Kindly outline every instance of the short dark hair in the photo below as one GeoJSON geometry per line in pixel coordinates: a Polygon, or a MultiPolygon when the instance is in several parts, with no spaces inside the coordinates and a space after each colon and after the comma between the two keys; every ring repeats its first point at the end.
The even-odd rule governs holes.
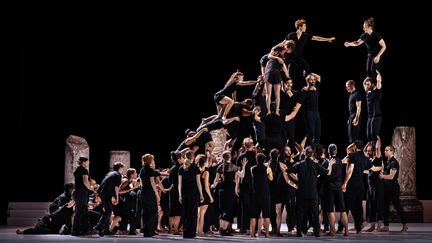
{"type": "Polygon", "coordinates": [[[119,169],[124,167],[124,164],[121,162],[115,162],[113,166],[113,170],[116,171],[120,170],[119,169]]]}
{"type": "Polygon", "coordinates": [[[262,153],[258,153],[256,156],[257,164],[264,164],[265,160],[266,162],[266,158],[265,154],[262,153]]]}
{"type": "Polygon", "coordinates": [[[75,188],[74,183],[68,183],[64,185],[64,191],[65,193],[69,193],[70,188],[71,189],[74,189],[75,188]]]}
{"type": "Polygon", "coordinates": [[[78,161],[79,163],[80,164],[81,164],[88,161],[88,158],[86,157],[79,157],[78,161]]]}
{"type": "Polygon", "coordinates": [[[357,149],[359,150],[363,150],[364,146],[363,141],[361,140],[356,140],[354,143],[357,149]]]}
{"type": "Polygon", "coordinates": [[[328,153],[331,155],[336,155],[337,151],[337,145],[335,144],[330,144],[328,147],[328,153]]]}

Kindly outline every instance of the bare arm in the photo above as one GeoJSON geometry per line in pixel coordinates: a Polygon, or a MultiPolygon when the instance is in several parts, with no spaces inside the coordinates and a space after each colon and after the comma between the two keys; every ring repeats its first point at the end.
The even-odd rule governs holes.
{"type": "Polygon", "coordinates": [[[178,175],[178,183],[179,199],[180,203],[182,203],[182,175],[178,175]]]}
{"type": "Polygon", "coordinates": [[[185,145],[189,145],[193,143],[196,139],[200,137],[202,134],[203,133],[208,131],[208,128],[204,128],[191,137],[185,139],[185,145]]]}
{"type": "Polygon", "coordinates": [[[390,174],[386,175],[387,174],[383,174],[383,172],[381,172],[380,177],[381,178],[385,180],[393,180],[393,179],[397,172],[397,169],[392,168],[390,171],[390,174]]]}
{"type": "Polygon", "coordinates": [[[83,176],[83,180],[84,184],[88,190],[93,191],[94,191],[91,186],[90,183],[88,175],[83,175],[82,178],[83,176]]]}
{"type": "Polygon", "coordinates": [[[347,183],[348,183],[352,175],[354,168],[354,164],[350,164],[347,170],[346,176],[344,182],[342,186],[343,191],[345,192],[346,190],[347,183]]]}
{"type": "Polygon", "coordinates": [[[155,177],[151,176],[153,177],[150,177],[150,181],[152,188],[154,191],[156,198],[157,204],[159,205],[160,198],[158,193],[156,187],[155,177]]]}
{"type": "Polygon", "coordinates": [[[335,37],[326,38],[324,37],[318,36],[314,36],[313,35],[312,40],[317,41],[324,42],[322,41],[331,42],[335,40],[335,37]]]}
{"type": "Polygon", "coordinates": [[[255,80],[255,81],[253,80],[251,81],[239,81],[237,84],[237,85],[242,86],[254,85],[258,83],[259,82],[255,80]]]}
{"type": "Polygon", "coordinates": [[[202,175],[198,174],[196,176],[196,181],[200,196],[200,202],[203,202],[204,198],[203,197],[202,187],[200,177],[202,175]]]}
{"type": "Polygon", "coordinates": [[[377,138],[376,147],[376,151],[375,149],[376,153],[376,156],[377,158],[381,158],[382,154],[381,153],[381,140],[379,136],[377,136],[378,140],[377,138]]]}
{"type": "Polygon", "coordinates": [[[352,122],[353,125],[356,126],[359,124],[360,115],[361,113],[361,101],[356,101],[356,115],[353,121],[352,122]]]}
{"type": "Polygon", "coordinates": [[[204,171],[204,176],[205,190],[210,199],[210,202],[213,202],[214,200],[211,193],[210,189],[209,180],[209,173],[207,170],[205,173],[204,171]]]}
{"type": "Polygon", "coordinates": [[[360,39],[356,40],[358,41],[346,42],[345,41],[344,46],[347,47],[355,47],[360,45],[364,43],[364,41],[360,39]]]}
{"type": "Polygon", "coordinates": [[[298,112],[302,105],[303,104],[297,103],[296,103],[295,107],[294,107],[292,112],[288,115],[285,116],[285,121],[287,122],[295,118],[298,112]]]}
{"type": "Polygon", "coordinates": [[[382,39],[378,42],[381,47],[380,51],[379,52],[376,56],[374,60],[375,63],[378,63],[380,59],[380,58],[386,49],[386,45],[384,39],[382,39]]]}
{"type": "Polygon", "coordinates": [[[267,167],[267,171],[266,169],[267,173],[267,175],[270,181],[273,181],[273,175],[272,171],[270,167],[267,167]]]}
{"type": "Polygon", "coordinates": [[[378,73],[376,79],[377,83],[376,84],[376,89],[380,90],[382,87],[382,77],[380,73],[378,73]]]}

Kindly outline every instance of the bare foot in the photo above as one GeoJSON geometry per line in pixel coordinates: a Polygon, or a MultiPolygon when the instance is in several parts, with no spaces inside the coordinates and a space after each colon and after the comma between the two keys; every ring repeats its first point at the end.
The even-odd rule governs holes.
{"type": "Polygon", "coordinates": [[[23,231],[19,229],[17,229],[16,232],[16,234],[23,234],[23,231]]]}
{"type": "Polygon", "coordinates": [[[408,228],[409,227],[405,224],[403,224],[403,226],[401,230],[401,232],[407,232],[408,228]]]}

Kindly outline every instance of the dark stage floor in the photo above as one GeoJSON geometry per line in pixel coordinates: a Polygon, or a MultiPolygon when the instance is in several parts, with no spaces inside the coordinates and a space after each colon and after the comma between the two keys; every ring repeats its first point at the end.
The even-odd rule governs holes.
{"type": "MultiPolygon", "coordinates": [[[[400,224],[394,224],[390,227],[391,233],[363,233],[359,235],[352,233],[347,237],[340,235],[333,237],[324,237],[316,238],[312,236],[307,236],[300,239],[292,235],[284,234],[284,237],[273,237],[268,239],[264,238],[251,238],[247,236],[238,235],[231,237],[222,237],[218,235],[188,240],[188,241],[232,242],[259,242],[263,241],[270,242],[282,242],[303,240],[309,242],[331,241],[335,242],[340,241],[369,242],[377,243],[386,242],[432,242],[432,224],[409,224],[409,231],[405,233],[399,232],[400,228],[400,224]]],[[[109,236],[101,237],[97,236],[79,237],[56,235],[19,235],[15,234],[16,228],[0,228],[0,242],[75,242],[143,242],[143,237],[139,236],[109,236]]],[[[162,234],[153,238],[146,238],[144,242],[187,241],[180,237],[166,234],[162,234]]],[[[282,226],[282,231],[286,233],[286,226],[282,226]]]]}

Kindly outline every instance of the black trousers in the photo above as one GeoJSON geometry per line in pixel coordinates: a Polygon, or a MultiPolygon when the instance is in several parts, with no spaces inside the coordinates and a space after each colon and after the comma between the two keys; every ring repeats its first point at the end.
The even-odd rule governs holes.
{"type": "Polygon", "coordinates": [[[286,63],[289,64],[293,63],[294,64],[302,71],[304,71],[304,75],[302,76],[306,76],[313,72],[312,71],[309,65],[306,61],[302,56],[298,56],[294,57],[290,57],[285,60],[287,60],[286,63]]]}
{"type": "Polygon", "coordinates": [[[366,72],[367,76],[372,78],[375,82],[377,74],[376,71],[378,70],[379,72],[379,65],[381,61],[377,63],[374,63],[374,60],[375,56],[373,56],[370,54],[368,54],[366,66],[366,72]]]}
{"type": "Polygon", "coordinates": [[[298,198],[296,207],[297,211],[297,236],[301,235],[302,230],[304,223],[304,222],[307,218],[307,214],[311,216],[311,222],[310,222],[313,227],[315,236],[316,235],[320,233],[319,219],[318,214],[318,199],[299,199],[298,198]]]}
{"type": "Polygon", "coordinates": [[[305,117],[307,133],[307,145],[319,144],[320,143],[321,129],[321,122],[320,115],[318,111],[305,111],[305,117]]]}
{"type": "Polygon", "coordinates": [[[290,120],[292,121],[286,122],[285,121],[284,132],[284,141],[283,139],[284,144],[288,144],[292,151],[295,151],[295,119],[290,120]],[[288,140],[288,143],[287,142],[288,140]]]}
{"type": "Polygon", "coordinates": [[[383,220],[385,207],[384,200],[384,187],[383,183],[381,179],[379,179],[379,181],[373,183],[369,183],[369,187],[367,197],[367,202],[368,200],[367,206],[368,208],[367,213],[368,221],[371,222],[376,222],[379,220],[383,220]]]}
{"type": "Polygon", "coordinates": [[[250,229],[250,220],[252,207],[251,203],[253,200],[250,185],[249,183],[242,183],[240,186],[240,194],[241,214],[241,228],[240,226],[241,231],[245,231],[250,229]]]}
{"type": "Polygon", "coordinates": [[[287,191],[287,198],[285,206],[286,208],[286,220],[287,226],[289,231],[294,229],[294,227],[296,224],[296,200],[295,193],[294,189],[289,188],[287,191]]]}
{"type": "Polygon", "coordinates": [[[350,144],[354,142],[359,139],[360,129],[360,123],[356,126],[353,125],[352,122],[354,120],[355,116],[351,116],[348,121],[348,140],[350,144]]]}
{"type": "Polygon", "coordinates": [[[347,214],[348,214],[350,210],[354,220],[355,228],[357,231],[361,231],[361,226],[363,222],[363,211],[362,202],[364,194],[364,188],[362,183],[361,185],[355,186],[348,186],[347,191],[344,196],[345,201],[345,205],[347,214]]]}
{"type": "Polygon", "coordinates": [[[374,147],[375,145],[375,144],[377,140],[378,133],[379,133],[382,121],[382,118],[380,117],[369,117],[367,121],[367,138],[370,143],[371,141],[374,147]]]}
{"type": "Polygon", "coordinates": [[[88,201],[89,197],[87,189],[78,189],[73,192],[73,198],[75,202],[75,215],[73,220],[72,233],[73,234],[82,234],[88,231],[88,215],[87,217],[88,209],[88,201]]]}
{"type": "Polygon", "coordinates": [[[113,209],[113,205],[111,199],[111,195],[105,195],[101,194],[101,202],[104,209],[104,211],[101,216],[97,224],[94,228],[105,233],[109,233],[110,220],[113,209]]]}
{"type": "Polygon", "coordinates": [[[197,219],[199,200],[199,195],[195,193],[189,193],[183,192],[182,195],[182,212],[183,234],[183,238],[192,238],[196,237],[197,219]]]}
{"type": "Polygon", "coordinates": [[[389,225],[389,214],[390,202],[392,202],[400,218],[402,224],[406,224],[406,221],[405,214],[401,205],[400,198],[400,188],[399,184],[388,184],[390,185],[385,185],[385,194],[384,192],[385,198],[384,196],[385,201],[384,220],[384,225],[387,226],[389,225]]]}
{"type": "Polygon", "coordinates": [[[142,198],[141,197],[142,208],[138,211],[142,211],[143,231],[144,236],[153,236],[157,228],[158,215],[158,211],[156,197],[153,191],[148,191],[150,192],[145,192],[141,194],[142,198]]]}

